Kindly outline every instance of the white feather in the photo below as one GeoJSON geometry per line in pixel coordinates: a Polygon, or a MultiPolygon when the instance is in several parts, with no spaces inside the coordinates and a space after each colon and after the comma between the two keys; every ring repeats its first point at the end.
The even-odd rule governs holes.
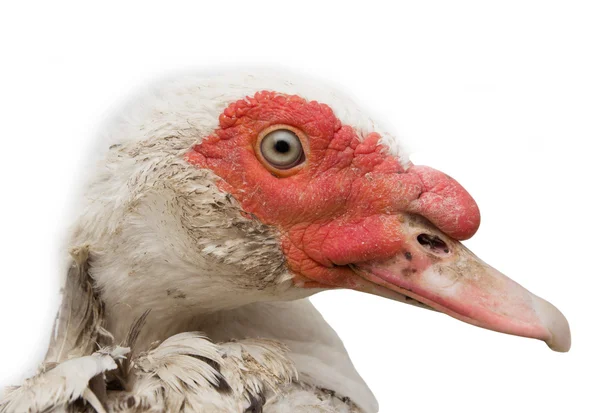
{"type": "Polygon", "coordinates": [[[80,357],[65,361],[57,365],[51,370],[26,380],[24,384],[7,392],[0,403],[0,412],[5,413],[40,412],[48,412],[65,408],[70,404],[81,398],[95,405],[97,410],[102,408],[94,394],[90,392],[89,383],[94,377],[117,368],[115,360],[123,357],[129,350],[117,346],[117,348],[94,353],[93,355],[80,357]]]}
{"type": "Polygon", "coordinates": [[[199,387],[217,386],[221,377],[220,373],[204,360],[212,360],[220,364],[221,360],[218,351],[218,347],[210,342],[206,337],[199,333],[189,332],[178,334],[167,339],[156,348],[140,356],[134,363],[134,368],[157,377],[162,383],[170,389],[183,395],[187,392],[199,387]]]}

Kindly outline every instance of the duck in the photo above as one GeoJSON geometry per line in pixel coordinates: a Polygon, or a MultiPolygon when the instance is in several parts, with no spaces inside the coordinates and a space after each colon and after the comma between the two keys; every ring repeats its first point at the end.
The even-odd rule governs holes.
{"type": "Polygon", "coordinates": [[[314,294],[333,289],[349,289],[436,311],[478,327],[544,341],[553,351],[568,352],[571,341],[568,322],[558,309],[481,260],[460,242],[474,236],[480,225],[480,210],[471,195],[453,178],[431,167],[412,164],[399,139],[387,132],[346,95],[325,83],[279,70],[227,70],[216,73],[185,73],[162,79],[137,92],[117,108],[102,128],[85,171],[84,184],[68,234],[68,260],[61,303],[45,359],[34,376],[7,390],[0,401],[0,412],[108,412],[377,413],[377,399],[355,369],[341,339],[308,299],[314,294]]]}

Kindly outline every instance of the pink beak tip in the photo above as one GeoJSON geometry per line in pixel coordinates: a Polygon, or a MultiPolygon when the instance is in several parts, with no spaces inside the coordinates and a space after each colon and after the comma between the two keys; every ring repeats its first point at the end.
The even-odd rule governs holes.
{"type": "Polygon", "coordinates": [[[532,294],[535,309],[542,323],[548,331],[548,338],[544,340],[550,349],[559,352],[568,352],[571,346],[571,336],[569,324],[567,320],[561,312],[553,305],[545,300],[538,297],[532,294]]]}

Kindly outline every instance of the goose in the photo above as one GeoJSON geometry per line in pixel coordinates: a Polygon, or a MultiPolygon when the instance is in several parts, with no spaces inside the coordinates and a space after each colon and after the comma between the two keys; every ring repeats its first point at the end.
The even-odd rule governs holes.
{"type": "Polygon", "coordinates": [[[469,193],[454,179],[432,168],[412,164],[396,138],[385,131],[345,95],[320,82],[279,71],[230,71],[177,75],[148,86],[119,107],[104,126],[88,168],[86,182],[68,238],[69,263],[62,291],[62,301],[45,358],[36,375],[7,390],[0,402],[0,412],[275,412],[378,412],[377,401],[352,364],[341,340],[307,298],[329,289],[350,289],[437,311],[473,325],[505,333],[542,340],[554,351],[570,350],[569,324],[560,311],[479,259],[460,242],[474,235],[480,224],[479,208],[469,193]]]}

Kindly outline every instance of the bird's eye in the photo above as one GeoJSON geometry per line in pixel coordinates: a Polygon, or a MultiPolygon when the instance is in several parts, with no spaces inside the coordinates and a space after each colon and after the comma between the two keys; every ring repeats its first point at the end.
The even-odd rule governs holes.
{"type": "Polygon", "coordinates": [[[300,132],[290,127],[279,125],[266,129],[261,135],[257,144],[257,148],[261,156],[271,168],[272,173],[274,168],[276,171],[287,171],[301,164],[305,161],[305,155],[302,141],[299,136],[300,132]]]}

